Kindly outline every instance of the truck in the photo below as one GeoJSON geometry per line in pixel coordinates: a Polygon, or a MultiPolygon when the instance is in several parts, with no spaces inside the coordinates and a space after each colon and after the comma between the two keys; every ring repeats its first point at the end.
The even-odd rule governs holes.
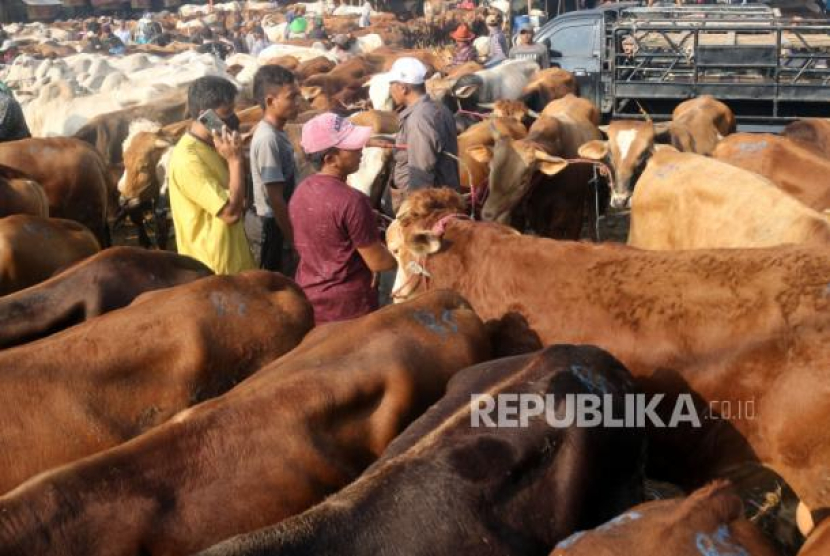
{"type": "Polygon", "coordinates": [[[684,100],[709,94],[729,105],[743,129],[776,129],[799,117],[830,117],[830,24],[827,19],[783,18],[777,10],[765,5],[711,5],[642,7],[634,3],[617,3],[558,16],[539,28],[533,40],[548,45],[552,65],[571,71],[580,86],[580,95],[593,101],[600,108],[604,120],[646,118],[668,120],[675,106],[684,100]]]}

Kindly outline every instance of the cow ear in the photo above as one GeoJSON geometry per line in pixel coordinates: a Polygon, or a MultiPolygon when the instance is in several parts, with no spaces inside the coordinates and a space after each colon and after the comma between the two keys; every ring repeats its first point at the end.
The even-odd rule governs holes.
{"type": "Polygon", "coordinates": [[[677,148],[671,145],[663,144],[656,144],[652,147],[654,152],[676,152],[674,153],[681,152],[677,148]]]}
{"type": "Polygon", "coordinates": [[[469,147],[466,152],[477,162],[483,164],[488,164],[492,158],[492,150],[489,146],[479,145],[477,146],[469,147]]]}
{"type": "Polygon", "coordinates": [[[318,85],[314,87],[302,87],[301,92],[302,96],[307,100],[313,99],[320,95],[322,90],[318,85]]]}
{"type": "Polygon", "coordinates": [[[435,253],[441,248],[441,240],[439,236],[430,231],[421,231],[411,235],[408,243],[408,247],[412,254],[422,257],[435,253]]]}
{"type": "Polygon", "coordinates": [[[608,155],[608,142],[601,140],[592,140],[579,147],[578,151],[579,157],[595,160],[604,160],[608,155]]]}
{"type": "Polygon", "coordinates": [[[454,91],[455,95],[460,98],[469,98],[477,89],[477,87],[473,85],[463,85],[454,91]]]}
{"type": "Polygon", "coordinates": [[[568,162],[561,158],[552,156],[541,150],[537,149],[534,154],[535,158],[538,163],[538,169],[543,173],[547,175],[556,175],[568,166],[568,162]]]}

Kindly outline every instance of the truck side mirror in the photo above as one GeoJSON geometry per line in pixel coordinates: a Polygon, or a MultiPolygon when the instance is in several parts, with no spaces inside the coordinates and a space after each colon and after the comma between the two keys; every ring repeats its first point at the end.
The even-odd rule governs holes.
{"type": "Polygon", "coordinates": [[[560,51],[556,50],[550,50],[550,52],[549,54],[551,58],[559,58],[563,57],[562,53],[560,51]]]}

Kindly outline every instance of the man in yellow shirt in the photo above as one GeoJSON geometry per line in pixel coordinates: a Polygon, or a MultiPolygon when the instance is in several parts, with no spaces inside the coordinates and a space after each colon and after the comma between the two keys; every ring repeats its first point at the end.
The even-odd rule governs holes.
{"type": "Polygon", "coordinates": [[[237,90],[231,82],[220,77],[208,76],[196,80],[190,87],[188,93],[189,114],[193,123],[174,149],[169,164],[169,195],[176,235],[178,253],[197,258],[218,274],[234,274],[246,270],[256,268],[247,241],[242,220],[245,202],[245,172],[241,141],[236,131],[234,109],[237,90]],[[212,110],[227,124],[221,134],[212,132],[197,120],[206,110],[212,110]]]}

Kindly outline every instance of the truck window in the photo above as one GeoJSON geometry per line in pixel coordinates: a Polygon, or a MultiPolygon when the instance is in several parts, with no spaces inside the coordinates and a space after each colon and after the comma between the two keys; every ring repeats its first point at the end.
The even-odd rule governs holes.
{"type": "Polygon", "coordinates": [[[556,31],[550,38],[551,50],[559,52],[563,57],[591,57],[593,54],[594,28],[593,24],[566,27],[556,31]]]}

